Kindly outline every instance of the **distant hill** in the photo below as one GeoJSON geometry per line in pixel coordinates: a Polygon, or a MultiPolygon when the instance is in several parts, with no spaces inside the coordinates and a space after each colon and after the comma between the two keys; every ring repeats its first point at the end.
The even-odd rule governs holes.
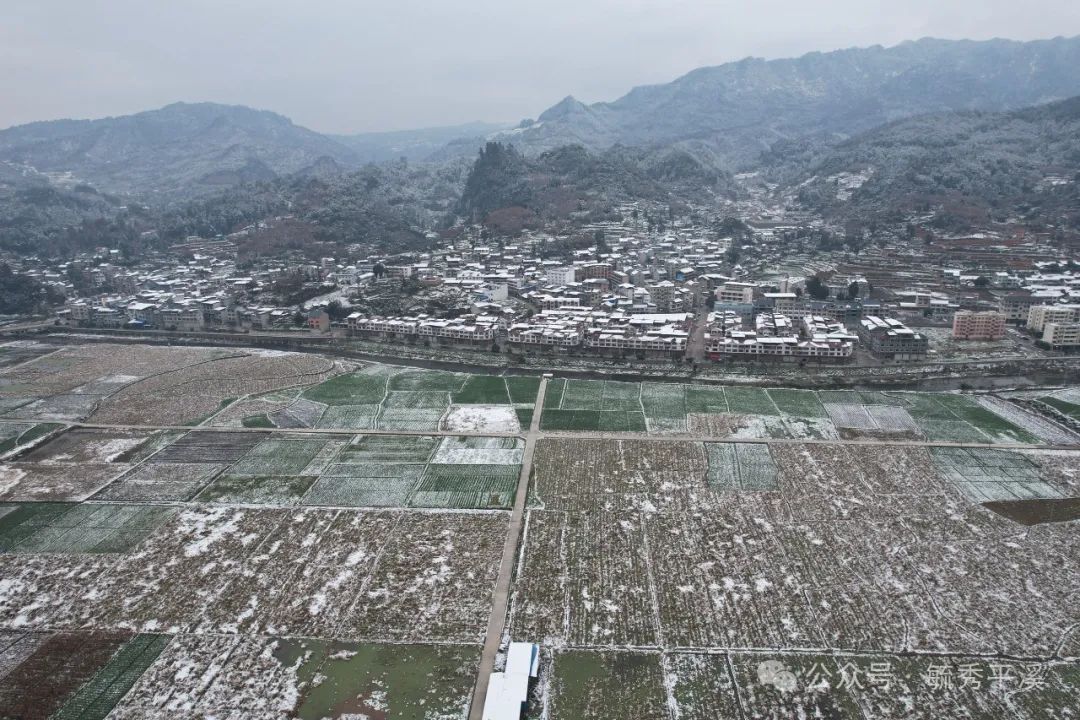
{"type": "Polygon", "coordinates": [[[177,103],[160,109],[126,116],[93,120],[67,120],[32,123],[0,131],[0,162],[17,167],[28,166],[49,176],[69,176],[73,182],[88,183],[102,191],[169,198],[198,196],[240,183],[268,179],[302,170],[326,158],[344,165],[358,165],[357,153],[336,140],[296,125],[284,117],[271,112],[209,103],[177,103]]]}
{"type": "Polygon", "coordinates": [[[335,140],[352,150],[361,162],[379,162],[392,161],[404,158],[411,161],[422,161],[432,159],[441,159],[447,155],[447,148],[459,145],[469,147],[465,154],[472,156],[482,144],[487,136],[506,128],[506,124],[475,122],[461,125],[411,130],[330,136],[335,140]]]}
{"type": "Polygon", "coordinates": [[[532,157],[524,156],[511,145],[490,141],[481,151],[466,180],[456,211],[459,216],[484,223],[493,229],[509,232],[574,217],[587,220],[600,219],[618,203],[634,200],[682,202],[691,201],[707,202],[711,198],[729,193],[732,187],[732,177],[686,153],[675,149],[610,148],[601,152],[592,152],[579,145],[564,146],[532,157]]]}
{"type": "Polygon", "coordinates": [[[1058,100],[1080,94],[1080,38],[1060,38],[1030,42],[921,40],[886,48],[879,46],[805,55],[796,59],[768,60],[751,58],[714,67],[699,68],[667,84],[638,87],[616,101],[586,105],[570,96],[521,127],[496,137],[532,154],[571,143],[595,149],[622,145],[677,145],[697,154],[706,154],[739,169],[754,164],[758,155],[777,142],[807,136],[842,138],[899,119],[932,112],[971,110],[1005,110],[1058,100]]]}
{"type": "Polygon", "coordinates": [[[1080,96],[1059,102],[1005,113],[969,112],[926,115],[885,125],[831,148],[796,142],[778,146],[767,160],[769,176],[804,204],[826,215],[856,217],[903,214],[914,210],[932,210],[946,216],[941,222],[963,226],[995,220],[1019,219],[1026,222],[1060,224],[1080,229],[1080,96]]]}

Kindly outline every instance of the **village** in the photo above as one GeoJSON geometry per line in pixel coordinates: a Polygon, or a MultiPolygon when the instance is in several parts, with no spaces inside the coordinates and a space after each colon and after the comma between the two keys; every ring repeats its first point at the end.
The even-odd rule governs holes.
{"type": "Polygon", "coordinates": [[[62,327],[142,331],[336,334],[397,347],[449,348],[523,356],[565,356],[703,364],[771,363],[879,365],[953,359],[1048,357],[1080,349],[1080,265],[1045,237],[926,238],[922,244],[884,238],[855,252],[843,245],[823,249],[819,230],[804,218],[736,222],[737,232],[724,236],[700,217],[670,224],[662,233],[639,222],[637,206],[620,209],[625,220],[582,227],[576,241],[548,233],[528,232],[513,238],[493,238],[482,228],[466,228],[452,244],[434,243],[431,251],[379,256],[350,252],[342,257],[237,260],[236,242],[256,227],[216,239],[194,238],[135,265],[117,263],[116,251],[101,250],[52,267],[24,259],[23,267],[68,298],[52,322],[62,327]]]}

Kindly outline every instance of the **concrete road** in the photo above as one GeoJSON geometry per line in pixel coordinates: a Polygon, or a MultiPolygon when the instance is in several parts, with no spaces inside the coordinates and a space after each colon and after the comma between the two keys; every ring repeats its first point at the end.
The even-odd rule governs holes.
{"type": "Polygon", "coordinates": [[[526,435],[526,446],[506,540],[504,546],[487,631],[480,662],[479,670],[469,714],[469,720],[482,720],[483,705],[506,624],[511,582],[519,543],[523,529],[524,511],[527,498],[534,452],[541,435],[539,428],[540,417],[546,392],[547,382],[546,377],[541,382],[531,423],[526,435]]]}

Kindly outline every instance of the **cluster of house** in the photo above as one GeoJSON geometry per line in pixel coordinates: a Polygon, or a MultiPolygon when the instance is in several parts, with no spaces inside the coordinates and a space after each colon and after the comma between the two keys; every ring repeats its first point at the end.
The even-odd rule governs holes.
{"type": "Polygon", "coordinates": [[[706,354],[711,359],[742,358],[791,361],[842,362],[852,358],[857,343],[861,341],[876,356],[897,361],[925,359],[930,349],[927,336],[908,327],[898,319],[867,315],[861,319],[856,332],[851,332],[844,323],[833,318],[812,314],[782,314],[778,312],[767,312],[756,314],[752,328],[743,317],[732,311],[722,311],[709,314],[705,343],[706,354]]]}
{"type": "Polygon", "coordinates": [[[709,313],[708,328],[705,334],[705,349],[707,357],[714,360],[729,358],[796,360],[811,359],[818,361],[844,361],[852,356],[857,337],[848,332],[844,325],[819,316],[805,315],[796,322],[790,316],[776,312],[766,312],[756,315],[752,329],[743,317],[731,310],[709,313]]]}
{"type": "Polygon", "coordinates": [[[353,336],[369,339],[456,346],[486,346],[495,344],[512,352],[566,352],[589,350],[602,355],[624,355],[633,353],[643,356],[684,354],[693,316],[688,313],[661,314],[657,313],[636,314],[587,308],[544,310],[528,318],[516,321],[504,314],[477,315],[470,314],[451,319],[422,316],[400,317],[371,317],[355,312],[346,319],[348,331],[353,336]]]}
{"type": "Polygon", "coordinates": [[[584,309],[561,309],[541,312],[510,327],[508,333],[509,346],[512,352],[551,349],[583,349],[599,355],[614,356],[637,355],[643,357],[663,355],[681,355],[685,353],[693,319],[691,313],[633,313],[584,309]]]}

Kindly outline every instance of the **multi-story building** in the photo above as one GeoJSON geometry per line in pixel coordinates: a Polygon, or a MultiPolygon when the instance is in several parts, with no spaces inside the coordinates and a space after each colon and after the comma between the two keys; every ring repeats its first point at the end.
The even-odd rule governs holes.
{"type": "Polygon", "coordinates": [[[416,340],[422,338],[444,344],[461,345],[476,345],[490,343],[496,339],[500,320],[492,316],[482,316],[468,315],[453,319],[433,319],[425,316],[392,318],[368,317],[360,313],[353,313],[346,318],[346,324],[351,333],[358,336],[376,339],[399,340],[416,340]]]}
{"type": "Polygon", "coordinates": [[[574,283],[576,278],[576,272],[574,267],[558,267],[545,270],[545,278],[549,286],[557,287],[574,283]]]}
{"type": "MultiPolygon", "coordinates": [[[[706,355],[712,360],[731,359],[745,359],[786,361],[813,360],[817,362],[840,362],[850,359],[853,355],[855,339],[841,329],[834,334],[817,332],[801,338],[789,317],[772,313],[759,314],[755,320],[755,330],[745,329],[739,316],[734,313],[714,313],[709,316],[709,331],[704,335],[706,355]]],[[[815,327],[812,318],[809,327],[815,327]]]]}
{"type": "Polygon", "coordinates": [[[1044,327],[1041,342],[1053,350],[1068,350],[1080,348],[1080,323],[1069,323],[1047,322],[1044,327]]]}
{"type": "Polygon", "coordinates": [[[1030,308],[1027,323],[1027,329],[1037,334],[1043,333],[1046,323],[1067,324],[1080,322],[1080,304],[1056,304],[1054,305],[1035,305],[1030,308]]]}
{"type": "Polygon", "coordinates": [[[997,340],[1004,337],[1006,326],[1006,317],[1003,312],[993,311],[978,312],[968,311],[959,311],[954,314],[952,334],[953,338],[959,340],[997,340]]]}
{"type": "Polygon", "coordinates": [[[927,355],[929,343],[927,337],[907,327],[899,320],[871,315],[864,318],[860,324],[859,334],[873,354],[898,360],[911,360],[924,359],[927,355]]]}
{"type": "Polygon", "coordinates": [[[758,285],[751,283],[732,281],[728,281],[716,289],[715,294],[716,299],[719,303],[732,304],[751,304],[753,301],[754,291],[758,285]]]}
{"type": "Polygon", "coordinates": [[[772,312],[784,314],[791,314],[796,308],[799,302],[797,294],[793,292],[767,292],[762,294],[766,305],[772,312]]]}
{"type": "Polygon", "coordinates": [[[1015,291],[1002,295],[999,299],[998,308],[1005,316],[1007,322],[1019,325],[1026,323],[1031,307],[1039,302],[1033,298],[1031,291],[1015,291]]]}

